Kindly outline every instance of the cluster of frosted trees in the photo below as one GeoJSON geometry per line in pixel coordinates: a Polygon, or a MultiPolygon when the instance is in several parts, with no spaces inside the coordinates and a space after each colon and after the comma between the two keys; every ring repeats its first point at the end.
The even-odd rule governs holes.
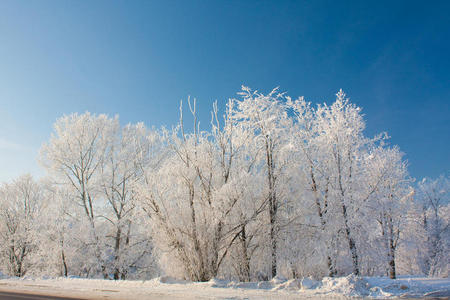
{"type": "Polygon", "coordinates": [[[242,281],[266,280],[278,275],[288,277],[358,275],[386,275],[395,278],[397,272],[448,277],[449,261],[449,178],[443,176],[435,180],[425,179],[414,188],[400,149],[388,145],[385,133],[370,139],[363,134],[365,124],[359,108],[349,102],[341,90],[333,104],[314,107],[302,98],[294,100],[275,89],[266,95],[244,87],[238,99],[230,99],[223,114],[214,104],[209,130],[201,130],[196,115],[195,101],[185,109],[180,108],[180,123],[174,129],[148,129],[141,123],[121,127],[118,118],[86,113],[64,116],[56,121],[51,139],[41,148],[40,159],[48,174],[38,182],[27,175],[0,186],[0,271],[14,276],[35,275],[97,277],[112,279],[143,279],[165,274],[196,281],[205,281],[215,277],[234,278],[242,281]],[[186,125],[182,114],[187,111],[191,125],[186,125]]]}

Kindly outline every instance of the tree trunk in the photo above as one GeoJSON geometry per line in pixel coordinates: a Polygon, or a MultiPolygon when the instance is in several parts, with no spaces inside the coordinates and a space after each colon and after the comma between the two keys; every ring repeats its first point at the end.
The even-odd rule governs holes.
{"type": "Polygon", "coordinates": [[[394,232],[393,228],[392,219],[390,215],[389,217],[389,266],[389,276],[391,279],[395,279],[396,277],[395,255],[395,250],[396,246],[394,242],[394,232]]]}
{"type": "Polygon", "coordinates": [[[346,237],[348,241],[352,259],[353,270],[353,274],[358,276],[359,275],[360,275],[359,269],[359,265],[357,251],[355,242],[351,235],[351,231],[349,226],[348,224],[348,220],[346,207],[344,203],[342,203],[342,212],[344,219],[345,231],[346,237]]]}
{"type": "MultiPolygon", "coordinates": [[[[311,187],[313,192],[315,196],[315,200],[317,211],[321,224],[321,228],[322,232],[325,232],[326,222],[324,214],[326,213],[327,207],[327,203],[325,199],[325,206],[323,210],[319,199],[318,190],[312,166],[310,166],[311,187]]],[[[327,258],[327,265],[329,272],[329,277],[334,277],[337,273],[336,269],[334,266],[331,256],[328,253],[327,258]]],[[[327,249],[329,248],[328,246],[327,249]]]]}
{"type": "Polygon", "coordinates": [[[63,276],[66,277],[68,276],[68,267],[66,261],[64,250],[65,249],[61,249],[61,260],[63,268],[63,276]]]}
{"type": "Polygon", "coordinates": [[[344,228],[345,234],[349,244],[349,249],[351,253],[353,269],[353,274],[358,276],[360,274],[359,269],[358,257],[357,252],[356,245],[354,239],[352,238],[350,226],[348,224],[348,219],[347,208],[345,202],[345,196],[344,189],[342,184],[341,165],[341,161],[339,153],[337,156],[338,179],[338,182],[341,195],[341,211],[343,216],[344,222],[344,228]]]}
{"type": "Polygon", "coordinates": [[[276,218],[278,206],[275,190],[275,176],[274,172],[275,168],[273,160],[273,155],[272,140],[266,140],[266,156],[267,170],[269,190],[269,207],[270,229],[271,251],[271,270],[272,278],[277,275],[277,237],[276,218]]]}
{"type": "Polygon", "coordinates": [[[329,254],[327,257],[327,265],[329,273],[329,277],[333,277],[337,275],[337,271],[332,260],[331,256],[329,254]]]}
{"type": "Polygon", "coordinates": [[[119,255],[120,248],[121,230],[120,226],[119,228],[118,226],[115,239],[115,244],[114,253],[115,251],[114,262],[115,266],[113,278],[115,279],[113,280],[118,280],[120,277],[120,269],[117,264],[120,258],[120,253],[119,255]]]}
{"type": "Polygon", "coordinates": [[[246,282],[250,281],[250,261],[247,250],[247,237],[246,235],[245,224],[242,229],[240,237],[241,242],[242,258],[243,262],[242,260],[240,267],[240,281],[246,282]]]}

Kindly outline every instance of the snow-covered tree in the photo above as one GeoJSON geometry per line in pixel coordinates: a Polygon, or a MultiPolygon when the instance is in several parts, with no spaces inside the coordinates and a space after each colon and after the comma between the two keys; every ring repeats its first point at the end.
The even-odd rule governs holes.
{"type": "Polygon", "coordinates": [[[142,206],[147,214],[158,244],[167,253],[161,260],[179,264],[179,271],[171,265],[172,272],[192,280],[204,281],[216,276],[228,252],[242,232],[243,225],[248,222],[246,217],[238,221],[232,219],[242,199],[242,191],[237,187],[243,183],[235,178],[234,166],[244,139],[237,136],[238,128],[234,128],[230,118],[230,112],[228,109],[223,124],[219,121],[216,107],[213,112],[212,132],[200,131],[196,120],[195,100],[193,105],[188,101],[194,120],[194,128],[192,133],[186,133],[182,113],[179,126],[166,135],[169,153],[158,169],[150,169],[146,174],[146,181],[141,187],[139,196],[143,201],[142,206]]]}
{"type": "MultiPolygon", "coordinates": [[[[101,237],[99,231],[98,217],[102,204],[99,195],[100,190],[99,175],[111,135],[118,126],[118,119],[109,119],[105,114],[97,116],[86,113],[81,115],[75,114],[63,116],[54,123],[54,133],[48,143],[43,145],[41,152],[41,161],[56,183],[62,185],[71,191],[73,196],[69,199],[76,202],[81,209],[78,216],[89,225],[83,230],[88,232],[88,236],[81,241],[83,250],[92,249],[92,253],[99,265],[100,270],[104,277],[108,277],[105,259],[102,255],[101,237]]],[[[89,258],[90,254],[85,253],[89,258]]]]}
{"type": "Polygon", "coordinates": [[[143,168],[148,168],[150,148],[148,144],[150,134],[143,124],[133,125],[129,124],[123,128],[115,127],[107,144],[107,150],[99,167],[99,186],[100,190],[99,196],[107,202],[101,216],[111,227],[106,234],[106,247],[110,248],[112,253],[112,259],[109,263],[112,269],[107,272],[113,274],[113,279],[125,279],[131,269],[135,267],[144,256],[148,255],[151,248],[150,241],[146,240],[147,236],[139,234],[134,221],[136,217],[136,194],[133,189],[136,184],[143,180],[143,168]]]}
{"type": "MultiPolygon", "coordinates": [[[[316,115],[316,111],[312,108],[310,103],[305,101],[303,97],[293,100],[288,97],[288,106],[292,110],[294,117],[294,131],[291,138],[292,144],[297,151],[296,159],[297,161],[296,166],[300,171],[298,182],[302,180],[306,182],[304,189],[310,194],[303,195],[303,199],[305,198],[313,200],[316,215],[319,221],[319,225],[320,231],[316,238],[319,240],[314,244],[315,249],[320,248],[320,241],[323,241],[325,248],[326,262],[329,276],[333,276],[337,274],[335,263],[336,259],[333,255],[331,246],[334,236],[329,234],[331,230],[329,223],[330,214],[329,207],[329,200],[330,182],[329,175],[325,173],[323,154],[321,150],[321,133],[316,115]]],[[[302,206],[308,206],[308,202],[304,200],[302,206]]]]}
{"type": "Polygon", "coordinates": [[[355,182],[358,177],[358,161],[360,157],[360,151],[364,148],[366,141],[363,135],[365,125],[360,113],[360,109],[349,102],[342,90],[337,93],[336,101],[330,106],[324,105],[317,108],[316,116],[319,133],[320,151],[324,160],[322,164],[324,168],[322,171],[328,178],[334,203],[340,212],[341,228],[348,245],[348,249],[350,253],[352,262],[352,271],[356,276],[360,273],[358,252],[354,228],[352,225],[353,214],[355,210],[360,204],[355,194],[356,190],[355,182]]]}
{"type": "MultiPolygon", "coordinates": [[[[395,279],[397,274],[396,269],[396,256],[402,231],[407,224],[406,220],[407,210],[412,204],[413,194],[413,190],[411,187],[412,180],[408,177],[407,164],[402,159],[402,154],[397,147],[390,148],[382,147],[377,147],[363,158],[366,166],[364,171],[365,187],[369,196],[368,203],[369,208],[367,214],[374,216],[379,226],[379,236],[376,238],[381,241],[381,253],[377,253],[379,257],[384,257],[390,278],[395,279]]],[[[367,245],[374,248],[374,241],[372,241],[372,245],[367,245]]]]}
{"type": "Polygon", "coordinates": [[[257,155],[260,171],[265,173],[266,181],[264,198],[266,199],[268,215],[270,244],[271,268],[271,277],[277,276],[277,245],[281,222],[279,215],[279,210],[286,199],[283,199],[283,188],[286,178],[283,178],[285,167],[286,167],[289,150],[288,144],[289,132],[291,128],[291,121],[288,117],[285,105],[285,96],[276,89],[272,90],[269,94],[265,95],[249,88],[243,86],[240,94],[243,98],[239,100],[234,100],[233,120],[248,136],[247,141],[248,145],[257,155]]]}
{"type": "Polygon", "coordinates": [[[58,119],[54,126],[55,132],[48,143],[43,146],[41,152],[41,159],[55,185],[67,193],[66,201],[74,201],[76,210],[65,213],[70,216],[70,229],[77,238],[80,257],[74,258],[82,264],[77,268],[84,275],[101,273],[104,278],[124,279],[132,272],[136,273],[137,269],[146,267],[141,263],[149,258],[151,248],[150,241],[143,231],[133,223],[136,216],[136,198],[134,187],[143,177],[143,170],[150,166],[152,134],[142,124],[128,125],[122,128],[117,117],[113,119],[103,115],[93,115],[87,113],[80,115],[74,114],[58,119]]]}
{"type": "Polygon", "coordinates": [[[24,175],[14,180],[10,183],[5,183],[0,186],[0,260],[2,263],[1,268],[9,275],[20,277],[26,274],[33,265],[33,255],[36,251],[39,245],[37,234],[39,230],[42,204],[42,190],[39,184],[32,179],[31,175],[24,175]]]}
{"type": "Polygon", "coordinates": [[[424,236],[422,247],[422,270],[425,274],[433,276],[448,276],[450,261],[448,254],[450,250],[450,230],[449,226],[450,220],[449,214],[450,210],[450,180],[447,176],[442,175],[436,179],[425,178],[418,183],[417,199],[421,212],[421,218],[420,223],[423,230],[424,236]]]}

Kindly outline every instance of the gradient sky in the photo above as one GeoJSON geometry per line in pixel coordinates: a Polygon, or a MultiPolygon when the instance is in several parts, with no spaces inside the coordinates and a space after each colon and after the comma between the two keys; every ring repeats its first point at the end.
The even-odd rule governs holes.
{"type": "Polygon", "coordinates": [[[54,121],[63,114],[88,111],[113,115],[119,114],[122,123],[142,121],[148,126],[170,126],[176,123],[180,99],[196,96],[203,125],[208,124],[211,102],[218,100],[220,109],[229,97],[235,97],[242,84],[266,92],[277,86],[293,97],[302,96],[315,103],[331,102],[339,88],[343,88],[354,103],[363,108],[369,136],[386,130],[391,137],[391,144],[399,144],[409,162],[411,175],[417,178],[428,176],[435,177],[450,170],[450,1],[188,1],[10,1],[0,0],[0,181],[8,180],[27,172],[39,176],[43,174],[36,160],[41,144],[49,139],[54,121]]]}

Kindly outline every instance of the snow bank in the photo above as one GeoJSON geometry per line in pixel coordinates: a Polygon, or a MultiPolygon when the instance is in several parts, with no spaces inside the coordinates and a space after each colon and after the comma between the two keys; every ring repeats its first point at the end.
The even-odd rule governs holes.
{"type": "Polygon", "coordinates": [[[287,299],[298,299],[298,296],[315,299],[324,299],[344,297],[354,297],[370,299],[376,298],[383,299],[389,298],[450,297],[450,279],[406,277],[395,280],[382,277],[359,277],[350,275],[345,277],[331,278],[327,277],[320,281],[309,278],[287,280],[281,277],[276,277],[270,281],[250,282],[238,282],[214,278],[207,282],[191,282],[179,280],[166,276],[146,281],[112,281],[97,279],[67,278],[43,278],[39,279],[27,278],[4,278],[0,280],[0,289],[14,291],[36,292],[51,295],[60,295],[97,298],[106,296],[110,299],[196,299],[201,298],[212,299],[237,298],[260,299],[274,298],[287,299]]]}
{"type": "Polygon", "coordinates": [[[320,281],[309,278],[287,280],[282,278],[276,278],[270,281],[252,282],[237,282],[218,279],[212,279],[206,285],[212,288],[227,288],[238,289],[279,291],[283,290],[292,293],[298,293],[310,296],[324,297],[329,296],[360,297],[381,299],[400,297],[422,297],[426,296],[443,297],[450,296],[450,279],[414,278],[406,278],[394,280],[381,277],[360,277],[353,275],[348,275],[350,276],[334,278],[327,277],[320,281]]]}
{"type": "MultiPolygon", "coordinates": [[[[407,277],[394,280],[384,277],[361,277],[353,275],[334,278],[326,277],[319,281],[309,278],[287,280],[281,277],[276,277],[270,281],[250,282],[238,282],[219,279],[215,278],[206,283],[195,283],[181,282],[188,285],[193,284],[202,287],[228,289],[255,290],[262,290],[274,292],[281,291],[287,292],[290,294],[300,294],[313,297],[326,298],[330,296],[338,297],[340,296],[379,299],[402,297],[446,297],[450,296],[450,279],[423,278],[417,277],[407,277]]],[[[161,283],[177,283],[175,279],[166,280],[158,279],[161,283]]]]}
{"type": "Polygon", "coordinates": [[[435,278],[405,277],[394,280],[383,277],[367,277],[366,279],[371,287],[369,295],[374,298],[384,298],[388,296],[394,297],[399,296],[406,298],[411,297],[411,298],[422,297],[450,297],[450,279],[448,278],[443,279],[435,278]]]}
{"type": "Polygon", "coordinates": [[[350,275],[346,277],[335,278],[325,277],[322,281],[320,287],[321,293],[330,294],[335,294],[353,297],[369,296],[369,284],[364,278],[353,275],[350,275]]]}
{"type": "Polygon", "coordinates": [[[348,275],[350,276],[334,278],[327,277],[320,281],[309,278],[287,280],[279,277],[270,281],[252,282],[237,282],[218,279],[213,279],[208,282],[207,286],[213,288],[225,288],[255,290],[286,291],[291,293],[302,294],[306,296],[314,296],[326,298],[328,296],[360,297],[365,298],[381,299],[401,297],[450,297],[450,279],[445,279],[409,277],[394,280],[383,277],[361,277],[353,275],[348,275]]]}
{"type": "Polygon", "coordinates": [[[250,282],[239,282],[231,281],[220,279],[215,278],[210,280],[206,285],[212,288],[222,288],[243,289],[266,290],[299,290],[301,286],[301,280],[295,279],[288,280],[284,278],[276,277],[270,281],[250,282]]]}

